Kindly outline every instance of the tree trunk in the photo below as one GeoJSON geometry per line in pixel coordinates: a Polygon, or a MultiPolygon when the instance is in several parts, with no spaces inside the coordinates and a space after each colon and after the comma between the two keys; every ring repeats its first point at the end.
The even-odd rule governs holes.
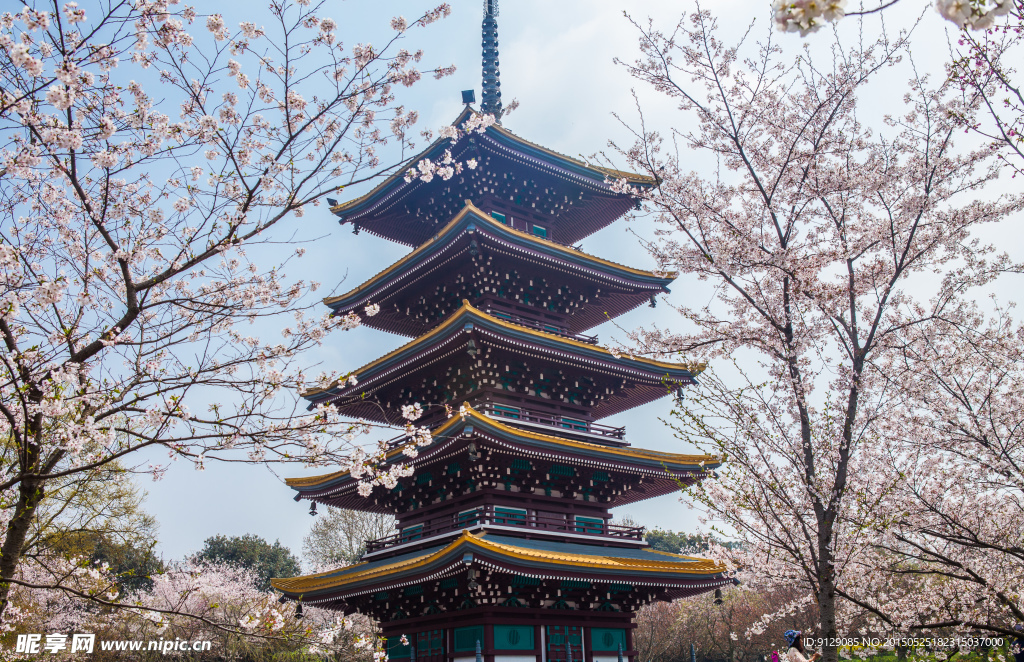
{"type": "Polygon", "coordinates": [[[11,586],[9,582],[16,574],[30,527],[37,508],[44,495],[43,485],[35,481],[23,481],[19,488],[19,496],[14,515],[8,525],[3,544],[0,548],[0,623],[3,623],[3,615],[8,605],[11,586]]]}
{"type": "Polygon", "coordinates": [[[818,576],[818,583],[819,589],[818,596],[819,618],[821,630],[818,636],[824,640],[821,650],[822,656],[822,662],[838,662],[838,648],[835,644],[838,637],[836,614],[836,597],[834,568],[830,545],[832,535],[831,524],[826,515],[826,520],[819,523],[818,576]]]}

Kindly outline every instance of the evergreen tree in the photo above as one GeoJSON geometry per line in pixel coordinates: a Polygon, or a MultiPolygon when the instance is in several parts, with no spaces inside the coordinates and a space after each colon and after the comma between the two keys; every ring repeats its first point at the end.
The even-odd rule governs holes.
{"type": "Polygon", "coordinates": [[[687,551],[705,551],[709,548],[707,541],[703,536],[658,529],[645,532],[645,539],[653,550],[679,554],[684,547],[687,551]]]}
{"type": "Polygon", "coordinates": [[[205,540],[204,547],[195,557],[196,561],[224,562],[250,570],[256,577],[256,586],[260,591],[270,591],[270,579],[274,577],[293,577],[298,575],[301,570],[299,559],[277,541],[272,545],[262,538],[253,534],[246,534],[242,536],[230,536],[216,535],[205,540]]]}

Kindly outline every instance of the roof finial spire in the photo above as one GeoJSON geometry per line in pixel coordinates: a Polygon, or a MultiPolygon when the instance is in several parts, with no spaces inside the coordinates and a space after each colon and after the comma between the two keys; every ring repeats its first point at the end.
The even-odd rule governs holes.
{"type": "Polygon", "coordinates": [[[484,17],[482,25],[482,51],[483,55],[482,66],[483,80],[481,106],[481,112],[494,115],[496,119],[500,120],[502,109],[499,74],[497,23],[496,18],[498,14],[498,0],[484,0],[484,17]]]}

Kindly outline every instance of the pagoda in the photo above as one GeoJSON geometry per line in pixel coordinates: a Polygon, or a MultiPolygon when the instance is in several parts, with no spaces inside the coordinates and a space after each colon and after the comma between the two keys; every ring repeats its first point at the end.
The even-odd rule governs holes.
{"type": "MultiPolygon", "coordinates": [[[[675,393],[692,384],[703,367],[622,355],[601,347],[588,330],[645,303],[653,303],[676,276],[639,270],[586,254],[573,245],[635,208],[637,200],[608,184],[623,179],[636,189],[657,185],[651,178],[595,166],[530,143],[496,123],[481,131],[437,141],[408,163],[438,159],[447,149],[458,162],[477,162],[449,179],[405,181],[404,169],[360,198],[330,207],[340,222],[415,249],[350,292],[324,300],[336,315],[380,307],[364,324],[411,339],[399,348],[351,373],[357,378],[305,395],[314,406],[329,404],[350,417],[391,424],[402,407],[419,403],[432,440],[414,454],[404,436],[393,441],[385,462],[411,464],[416,471],[390,489],[378,486],[366,497],[358,492],[359,481],[346,471],[288,480],[298,500],[351,509],[396,515],[396,533],[368,543],[360,562],[325,573],[272,581],[274,588],[298,603],[371,616],[380,622],[390,658],[399,662],[605,662],[633,659],[633,614],[644,604],[701,594],[731,583],[722,566],[708,560],[651,550],[643,540],[643,528],[613,524],[611,508],[672,493],[707,477],[720,463],[714,456],[672,454],[631,447],[622,428],[599,423],[601,419],[675,393]]],[[[495,0],[485,0],[482,112],[501,117],[495,0]]],[[[453,124],[458,128],[475,112],[468,103],[453,124]]]]}

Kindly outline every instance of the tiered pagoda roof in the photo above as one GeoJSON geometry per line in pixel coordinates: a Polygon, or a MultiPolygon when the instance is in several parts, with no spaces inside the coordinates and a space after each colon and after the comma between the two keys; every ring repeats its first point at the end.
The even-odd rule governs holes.
{"type": "MultiPolygon", "coordinates": [[[[593,165],[561,154],[527,141],[495,123],[482,133],[472,132],[453,143],[449,138],[438,139],[422,152],[408,161],[400,170],[362,197],[330,207],[343,223],[352,224],[373,234],[410,246],[420,245],[434,235],[457,214],[468,196],[479,208],[494,209],[543,226],[549,237],[562,244],[573,244],[613,222],[637,205],[633,197],[612,190],[605,181],[624,179],[634,187],[650,187],[658,184],[654,178],[593,165]],[[406,183],[404,174],[423,159],[439,160],[447,149],[460,164],[475,159],[479,165],[445,181],[437,176],[428,183],[418,179],[406,183]]],[[[452,123],[460,127],[474,111],[467,106],[452,123]]]]}
{"type": "Polygon", "coordinates": [[[479,310],[464,301],[459,309],[431,331],[355,371],[356,384],[339,383],[330,388],[304,394],[313,404],[332,403],[345,414],[378,422],[390,422],[389,413],[404,405],[419,402],[428,407],[461,402],[488,389],[521,392],[588,407],[596,419],[612,415],[657,399],[695,381],[704,364],[678,364],[621,355],[589,343],[509,322],[479,310]]]}
{"type": "Polygon", "coordinates": [[[431,445],[419,450],[416,459],[407,453],[405,445],[397,446],[387,454],[386,463],[416,463],[417,477],[404,480],[399,490],[378,491],[371,497],[361,497],[356,490],[358,482],[346,471],[286,480],[300,498],[335,507],[374,512],[395,512],[404,509],[405,502],[428,503],[457,497],[464,491],[468,478],[475,475],[472,490],[492,489],[505,490],[511,476],[518,490],[526,491],[532,486],[543,483],[567,498],[586,494],[587,501],[611,508],[675,492],[704,478],[721,464],[720,458],[708,455],[677,454],[574,440],[559,436],[557,427],[546,434],[520,428],[467,407],[462,415],[455,414],[433,432],[431,445]],[[464,458],[470,443],[489,453],[485,460],[453,466],[453,458],[464,458]],[[574,467],[574,472],[559,472],[551,467],[574,467]]]}
{"type": "Polygon", "coordinates": [[[360,310],[370,303],[380,305],[380,313],[363,321],[370,327],[410,336],[423,334],[452,313],[463,298],[478,306],[484,301],[507,318],[517,318],[576,335],[652,300],[655,295],[665,292],[676,273],[658,274],[621,265],[510,227],[468,202],[443,229],[415,250],[348,293],[323,300],[337,315],[360,310]]]}
{"type": "Polygon", "coordinates": [[[382,620],[404,618],[492,606],[510,606],[520,609],[551,609],[632,610],[651,601],[680,598],[712,590],[733,582],[723,577],[724,567],[708,560],[645,549],[603,548],[577,543],[526,539],[465,531],[449,543],[396,556],[364,562],[329,572],[290,579],[273,579],[272,587],[307,604],[366,613],[382,620]],[[514,576],[513,589],[504,590],[514,576]],[[470,582],[484,590],[476,593],[470,582]],[[614,603],[608,600],[617,593],[614,603]]]}
{"type": "Polygon", "coordinates": [[[359,563],[330,572],[272,581],[288,600],[377,617],[394,662],[481,662],[635,662],[632,615],[644,604],[712,591],[731,582],[725,568],[713,561],[649,550],[642,527],[615,521],[609,509],[672,493],[712,476],[721,459],[632,448],[623,429],[596,421],[694,385],[704,364],[668,362],[606,350],[584,332],[664,294],[677,274],[644,271],[590,255],[573,245],[637,206],[636,190],[658,185],[657,179],[601,167],[557,153],[523,139],[502,127],[497,58],[497,0],[484,0],[484,105],[499,123],[466,132],[475,94],[463,92],[466,108],[455,120],[459,138],[437,140],[365,196],[330,207],[341,223],[416,248],[350,292],[324,300],[334,314],[359,313],[367,326],[413,338],[329,387],[303,394],[315,406],[332,406],[345,415],[371,422],[405,424],[398,413],[407,405],[420,404],[424,415],[415,423],[430,429],[430,441],[414,450],[406,433],[383,445],[388,451],[369,486],[347,471],[287,480],[299,499],[334,507],[395,515],[396,531],[367,543],[359,563]],[[441,161],[446,152],[463,167],[449,178],[404,178],[422,160],[441,161]],[[412,475],[396,477],[392,469],[412,465],[412,475]]]}

